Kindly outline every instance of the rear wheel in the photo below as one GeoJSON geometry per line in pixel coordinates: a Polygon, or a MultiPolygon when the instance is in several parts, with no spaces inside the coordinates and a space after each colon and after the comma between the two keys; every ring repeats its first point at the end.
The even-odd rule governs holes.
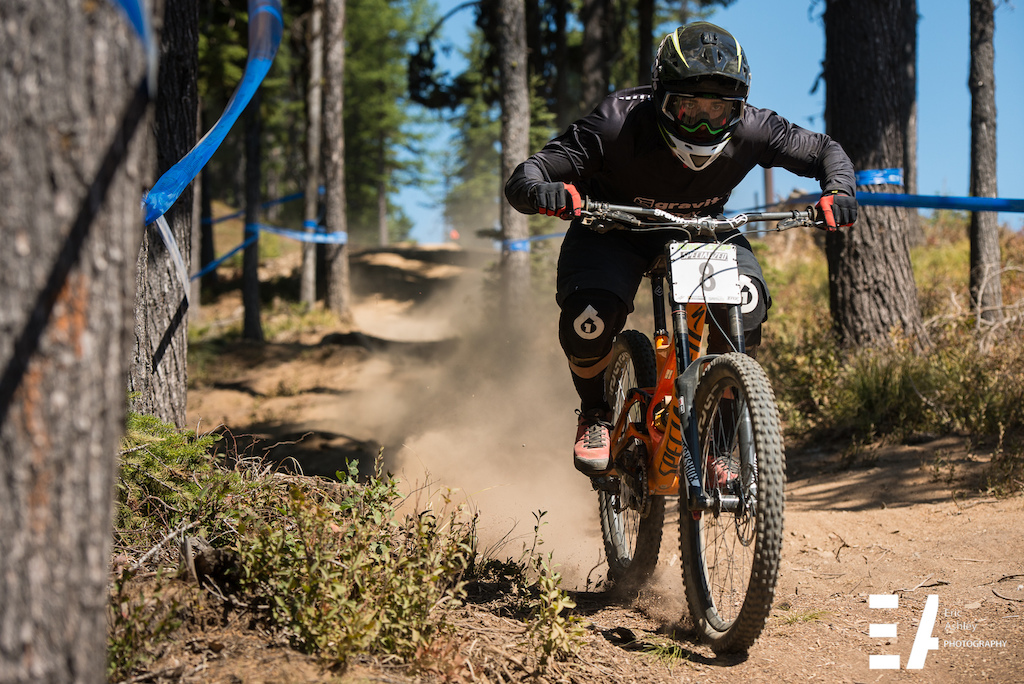
{"type": "MultiPolygon", "coordinates": [[[[602,534],[609,567],[608,579],[620,589],[639,585],[652,574],[657,563],[665,514],[664,497],[651,497],[647,491],[646,468],[646,447],[641,441],[635,440],[616,457],[616,466],[625,474],[599,492],[599,506],[602,534]]],[[[614,343],[611,360],[606,371],[606,397],[613,410],[612,422],[616,423],[625,409],[629,391],[634,388],[652,388],[656,381],[656,361],[651,342],[639,331],[627,330],[619,334],[614,343]]],[[[642,424],[645,419],[638,404],[629,409],[628,421],[642,424]]]]}
{"type": "Polygon", "coordinates": [[[716,652],[742,652],[750,648],[762,632],[772,606],[781,553],[784,510],[784,450],[780,423],[774,395],[763,369],[747,355],[732,353],[719,357],[709,364],[694,393],[700,448],[699,461],[704,489],[713,499],[739,501],[735,511],[705,511],[696,519],[684,509],[680,514],[680,542],[687,601],[699,633],[716,652]]]}

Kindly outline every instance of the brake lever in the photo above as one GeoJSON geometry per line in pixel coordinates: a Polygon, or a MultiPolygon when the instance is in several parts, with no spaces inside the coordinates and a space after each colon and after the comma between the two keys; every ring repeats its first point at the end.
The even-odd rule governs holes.
{"type": "Polygon", "coordinates": [[[610,212],[609,218],[614,221],[621,223],[637,226],[643,225],[639,218],[630,214],[614,211],[616,212],[610,212]]]}
{"type": "Polygon", "coordinates": [[[801,215],[779,221],[778,230],[784,230],[796,227],[811,227],[820,228],[825,225],[825,221],[819,221],[814,218],[816,212],[814,206],[808,205],[801,215]]]}
{"type": "Polygon", "coordinates": [[[584,210],[582,214],[582,223],[591,229],[598,233],[606,233],[616,229],[616,224],[626,224],[634,226],[641,226],[642,222],[636,217],[622,212],[614,211],[607,211],[603,212],[599,215],[584,210]]]}

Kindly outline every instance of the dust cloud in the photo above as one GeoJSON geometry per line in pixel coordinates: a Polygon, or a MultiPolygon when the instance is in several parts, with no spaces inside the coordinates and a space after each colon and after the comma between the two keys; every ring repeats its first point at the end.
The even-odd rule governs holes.
{"type": "Polygon", "coordinates": [[[473,273],[413,304],[369,297],[355,308],[356,327],[369,336],[434,342],[434,352],[425,357],[394,352],[387,359],[369,360],[361,384],[374,394],[360,420],[377,434],[383,445],[384,467],[400,479],[412,505],[436,504],[445,497],[477,514],[480,548],[500,560],[520,558],[525,546],[532,547],[539,515],[539,551],[551,555],[566,588],[585,588],[589,575],[591,586],[605,575],[597,510],[597,497],[588,480],[573,469],[571,454],[578,402],[557,337],[557,309],[552,296],[535,296],[524,329],[508,334],[483,273],[473,273]]]}

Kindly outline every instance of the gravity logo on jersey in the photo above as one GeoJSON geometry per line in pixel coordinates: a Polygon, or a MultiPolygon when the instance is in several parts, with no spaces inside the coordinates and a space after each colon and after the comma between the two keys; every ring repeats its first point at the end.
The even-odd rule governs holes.
{"type": "Polygon", "coordinates": [[[680,202],[659,202],[650,198],[637,197],[632,201],[638,205],[647,208],[654,208],[673,213],[685,218],[692,216],[700,210],[723,202],[724,198],[716,196],[699,202],[690,203],[680,202]]]}
{"type": "Polygon", "coordinates": [[[597,311],[592,305],[588,305],[586,309],[574,320],[573,326],[575,331],[581,338],[589,340],[599,337],[604,330],[605,326],[597,311]]]}
{"type": "Polygon", "coordinates": [[[749,276],[741,273],[739,277],[740,281],[740,295],[741,309],[742,313],[747,314],[751,313],[755,310],[759,303],[759,292],[757,287],[749,276]]]}

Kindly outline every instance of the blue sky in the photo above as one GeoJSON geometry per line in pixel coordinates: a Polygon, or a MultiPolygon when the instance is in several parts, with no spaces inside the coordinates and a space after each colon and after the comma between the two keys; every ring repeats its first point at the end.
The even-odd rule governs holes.
{"type": "MultiPolygon", "coordinates": [[[[918,0],[918,192],[923,195],[967,196],[969,187],[970,99],[967,83],[969,60],[969,0],[918,0]]],[[[750,104],[772,109],[805,128],[823,132],[824,88],[811,95],[824,53],[823,0],[737,0],[728,8],[718,10],[708,19],[733,33],[747,52],[752,72],[750,104]]],[[[1024,198],[1024,95],[1024,5],[997,1],[995,40],[997,131],[997,181],[1000,198],[1024,198]]],[[[417,217],[412,236],[422,242],[437,242],[444,233],[440,211],[425,194],[408,192],[401,199],[409,215],[417,217]]],[[[759,168],[754,170],[733,194],[727,210],[736,211],[751,208],[764,199],[764,177],[759,168]]],[[[786,195],[794,188],[816,191],[816,183],[777,169],[773,171],[775,194],[786,195]]],[[[472,11],[464,10],[453,17],[440,37],[458,46],[472,24],[472,11]]],[[[998,219],[1017,229],[1024,228],[1024,214],[1004,213],[998,219]]],[[[464,0],[441,0],[437,3],[440,16],[464,0]]]]}

